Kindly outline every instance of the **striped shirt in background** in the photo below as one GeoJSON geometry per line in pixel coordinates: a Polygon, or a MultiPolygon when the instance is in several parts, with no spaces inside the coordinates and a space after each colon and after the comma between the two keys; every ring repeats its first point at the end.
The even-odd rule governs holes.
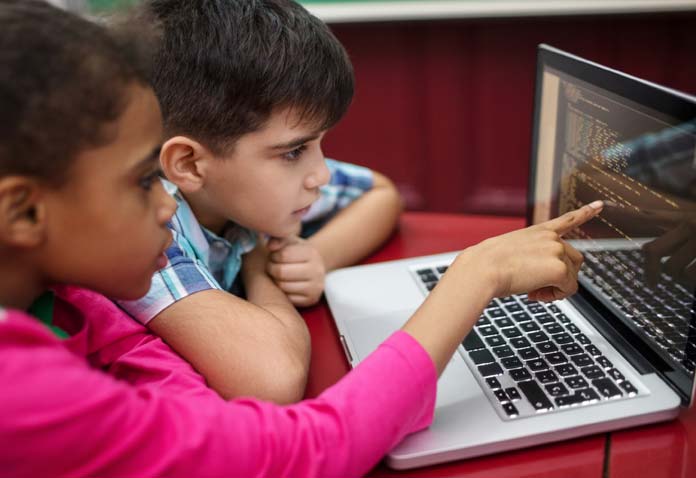
{"type": "MultiPolygon", "coordinates": [[[[187,202],[172,183],[163,180],[164,186],[177,202],[178,208],[169,226],[173,234],[173,243],[166,251],[168,264],[154,275],[150,290],[143,298],[132,301],[118,301],[119,306],[144,325],[167,307],[184,297],[203,290],[218,289],[237,293],[239,288],[235,284],[241,265],[242,255],[252,250],[256,244],[255,232],[230,222],[221,237],[200,225],[187,202]]],[[[303,218],[302,236],[307,237],[315,232],[332,217],[373,186],[373,172],[367,168],[333,160],[325,159],[332,177],[328,184],[320,188],[320,195],[303,218]]]]}

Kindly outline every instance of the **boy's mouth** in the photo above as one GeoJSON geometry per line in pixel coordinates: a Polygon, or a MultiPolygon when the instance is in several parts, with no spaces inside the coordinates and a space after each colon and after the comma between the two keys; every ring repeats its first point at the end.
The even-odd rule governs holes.
{"type": "Polygon", "coordinates": [[[312,205],[310,205],[292,212],[293,215],[302,216],[308,212],[311,206],[312,205]]]}

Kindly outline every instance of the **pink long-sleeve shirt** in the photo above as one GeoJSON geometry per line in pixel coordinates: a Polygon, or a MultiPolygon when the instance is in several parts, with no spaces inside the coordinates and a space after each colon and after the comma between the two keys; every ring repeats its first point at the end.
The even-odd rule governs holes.
{"type": "Polygon", "coordinates": [[[435,368],[429,356],[416,341],[403,331],[394,334],[347,376],[316,398],[287,407],[252,399],[222,400],[190,365],[156,337],[99,294],[74,287],[57,288],[53,322],[72,335],[62,342],[38,320],[18,311],[0,310],[0,473],[4,476],[244,476],[357,476],[363,474],[407,434],[428,426],[432,420],[437,380],[435,368]]]}

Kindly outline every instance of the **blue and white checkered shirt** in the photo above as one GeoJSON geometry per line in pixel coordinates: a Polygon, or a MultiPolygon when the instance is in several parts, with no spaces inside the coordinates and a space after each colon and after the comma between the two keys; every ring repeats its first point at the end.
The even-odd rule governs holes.
{"type": "MultiPolygon", "coordinates": [[[[217,289],[235,292],[235,281],[241,267],[242,255],[252,250],[256,244],[256,234],[252,231],[230,222],[225,229],[221,237],[200,225],[187,202],[172,183],[163,180],[164,186],[177,202],[178,208],[169,225],[173,235],[173,244],[166,250],[167,265],[153,276],[150,290],[143,298],[132,301],[118,301],[119,306],[144,325],[170,305],[187,296],[202,290],[217,289]]],[[[331,173],[331,178],[328,184],[320,188],[320,195],[303,218],[303,238],[311,235],[332,217],[373,186],[373,173],[368,168],[326,159],[326,163],[331,173]]]]}

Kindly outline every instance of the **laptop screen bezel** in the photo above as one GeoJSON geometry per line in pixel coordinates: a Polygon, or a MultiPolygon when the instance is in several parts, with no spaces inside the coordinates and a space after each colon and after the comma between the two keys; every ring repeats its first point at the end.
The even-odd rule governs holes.
{"type": "MultiPolygon", "coordinates": [[[[528,226],[533,224],[536,193],[537,166],[543,78],[544,68],[550,68],[664,114],[672,117],[681,122],[696,120],[696,98],[688,95],[632,76],[573,55],[542,43],[538,48],[536,72],[536,79],[529,180],[526,205],[526,222],[528,226]]],[[[690,405],[696,394],[696,380],[692,379],[690,385],[681,380],[677,383],[663,372],[673,369],[664,360],[651,351],[650,346],[629,329],[621,326],[621,322],[610,309],[601,304],[590,291],[580,284],[577,296],[571,299],[587,311],[588,305],[597,313],[589,315],[601,318],[606,324],[601,324],[605,330],[607,325],[628,343],[633,344],[632,349],[642,357],[643,363],[648,362],[652,371],[656,372],[676,390],[685,405],[690,405]]]]}

